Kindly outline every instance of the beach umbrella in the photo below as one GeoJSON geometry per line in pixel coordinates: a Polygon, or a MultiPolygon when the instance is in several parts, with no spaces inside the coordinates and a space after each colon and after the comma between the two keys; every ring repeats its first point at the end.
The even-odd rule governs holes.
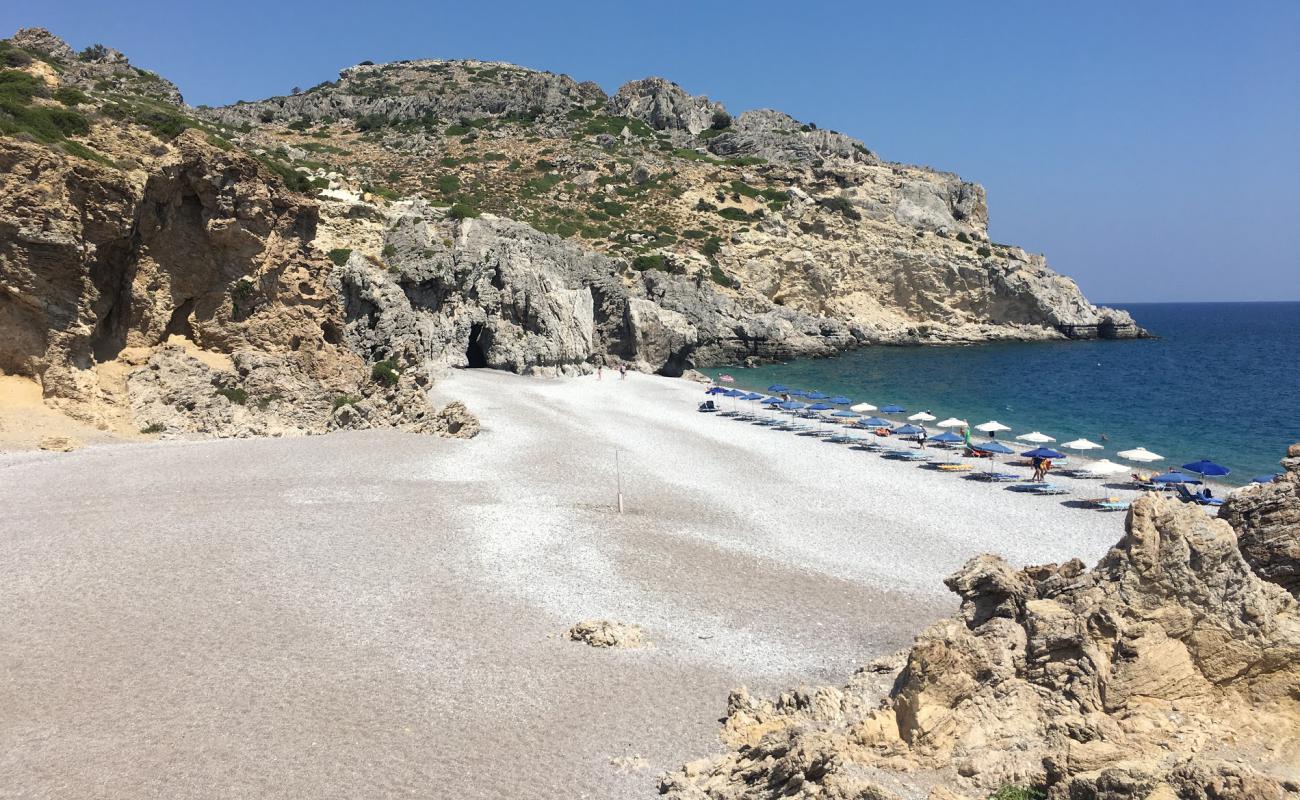
{"type": "Polygon", "coordinates": [[[806,407],[809,409],[807,410],[819,412],[831,409],[835,407],[825,402],[817,402],[806,407]]]}
{"type": "Polygon", "coordinates": [[[1130,468],[1110,461],[1106,459],[1103,459],[1083,467],[1081,471],[1090,475],[1099,476],[1118,474],[1127,472],[1130,468]]]}
{"type": "Polygon", "coordinates": [[[747,401],[755,401],[763,399],[763,395],[758,393],[747,393],[744,397],[740,398],[747,401]]]}
{"type": "Polygon", "coordinates": [[[734,377],[728,374],[724,374],[719,376],[719,380],[723,382],[733,382],[735,381],[734,377]]]}
{"type": "Polygon", "coordinates": [[[1022,457],[1049,459],[1060,459],[1065,457],[1065,454],[1045,447],[1041,447],[1021,453],[1022,457]]]}
{"type": "Polygon", "coordinates": [[[869,427],[876,428],[884,427],[885,428],[892,428],[893,424],[893,421],[879,417],[867,417],[859,421],[859,424],[869,427]]]}
{"type": "Polygon", "coordinates": [[[865,413],[878,410],[877,407],[869,403],[863,402],[850,406],[851,410],[861,413],[865,413]]]}
{"type": "Polygon", "coordinates": [[[805,398],[816,401],[828,399],[829,395],[818,391],[813,391],[805,394],[805,398]]]}
{"type": "Polygon", "coordinates": [[[942,428],[959,427],[968,427],[968,423],[964,420],[959,419],[952,417],[949,418],[937,423],[937,426],[942,428]]]}
{"type": "Polygon", "coordinates": [[[879,409],[883,413],[896,414],[901,413],[905,413],[906,409],[902,406],[891,404],[879,409]]]}
{"type": "Polygon", "coordinates": [[[842,396],[834,396],[829,399],[829,402],[836,405],[847,405],[852,402],[850,398],[842,396]]]}
{"type": "Polygon", "coordinates": [[[894,430],[893,433],[900,436],[914,436],[923,433],[924,429],[914,425],[908,424],[900,427],[894,430]]]}
{"type": "Polygon", "coordinates": [[[1078,450],[1104,449],[1104,446],[1090,441],[1084,438],[1083,438],[1064,443],[1060,447],[1078,450]]]}
{"type": "Polygon", "coordinates": [[[727,393],[728,391],[725,387],[715,386],[710,388],[706,392],[706,394],[711,395],[718,395],[727,393]]]}
{"type": "Polygon", "coordinates": [[[1181,469],[1206,477],[1221,477],[1230,474],[1230,469],[1206,459],[1201,460],[1187,464],[1182,465],[1181,469]]]}
{"type": "Polygon", "coordinates": [[[1015,453],[1012,449],[996,441],[989,441],[974,445],[973,444],[972,449],[982,452],[993,454],[1008,455],[1015,453]]]}
{"type": "Polygon", "coordinates": [[[949,444],[963,442],[964,438],[960,435],[950,431],[946,431],[931,438],[929,441],[944,444],[949,444]]]}
{"type": "Polygon", "coordinates": [[[1057,441],[1052,437],[1048,436],[1037,431],[1015,437],[1017,440],[1040,444],[1057,441]]]}
{"type": "Polygon", "coordinates": [[[789,388],[782,384],[777,383],[767,387],[767,392],[777,394],[789,392],[789,388]]]}
{"type": "Polygon", "coordinates": [[[926,411],[921,412],[918,412],[909,416],[908,419],[912,421],[932,421],[938,418],[926,411]]]}
{"type": "Polygon", "coordinates": [[[789,411],[796,411],[807,407],[805,403],[791,400],[782,402],[779,406],[779,408],[789,411]]]}
{"type": "Polygon", "coordinates": [[[790,391],[784,392],[792,397],[804,397],[809,393],[805,390],[795,389],[790,391]]]}
{"type": "Polygon", "coordinates": [[[839,410],[832,413],[830,416],[842,418],[854,418],[859,417],[857,413],[850,410],[839,410]]]}
{"type": "Polygon", "coordinates": [[[1179,472],[1166,472],[1152,478],[1152,483],[1163,484],[1201,483],[1200,480],[1179,472]]]}
{"type": "Polygon", "coordinates": [[[984,433],[995,434],[996,432],[1010,430],[1011,428],[995,420],[991,420],[975,427],[974,429],[984,433]]]}
{"type": "Polygon", "coordinates": [[[729,397],[737,398],[746,396],[748,394],[746,391],[739,389],[731,389],[723,392],[723,395],[729,397]]]}
{"type": "Polygon", "coordinates": [[[1264,475],[1256,476],[1251,479],[1251,483],[1267,484],[1275,482],[1280,476],[1280,474],[1271,474],[1269,475],[1264,475]]]}
{"type": "Polygon", "coordinates": [[[1142,447],[1137,448],[1118,452],[1118,456],[1127,460],[1142,462],[1151,462],[1165,458],[1142,447]]]}

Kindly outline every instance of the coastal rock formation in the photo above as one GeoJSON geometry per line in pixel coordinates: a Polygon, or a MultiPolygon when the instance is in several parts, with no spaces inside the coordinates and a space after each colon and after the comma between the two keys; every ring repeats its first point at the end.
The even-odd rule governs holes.
{"type": "Polygon", "coordinates": [[[808,165],[821,164],[830,159],[873,165],[879,165],[880,161],[862,142],[840,133],[819,129],[813,125],[799,122],[785,113],[770,109],[760,109],[743,112],[735,119],[734,124],[709,140],[707,146],[709,152],[722,157],[750,156],[778,163],[808,165]]]}
{"type": "Polygon", "coordinates": [[[1219,515],[1237,531],[1242,555],[1259,577],[1280,585],[1300,600],[1300,444],[1292,444],[1282,463],[1284,472],[1270,484],[1253,484],[1233,492],[1220,509],[1219,515]]]}
{"type": "Polygon", "coordinates": [[[946,582],[962,599],[959,615],[935,624],[919,636],[887,696],[878,699],[867,669],[846,687],[801,687],[772,700],[757,700],[741,689],[730,697],[723,735],[733,751],[692,764],[662,780],[661,791],[674,798],[845,797],[924,797],[932,788],[943,797],[982,797],[1007,784],[1042,786],[1051,800],[1082,798],[1282,798],[1295,790],[1300,759],[1300,609],[1289,594],[1255,576],[1240,554],[1232,528],[1193,507],[1150,494],[1133,503],[1125,535],[1091,572],[1078,562],[1016,570],[996,556],[977,556],[946,582]]]}
{"type": "Polygon", "coordinates": [[[571,627],[565,634],[568,639],[598,648],[631,649],[645,647],[648,643],[640,626],[602,619],[600,620],[584,620],[571,627]]]}

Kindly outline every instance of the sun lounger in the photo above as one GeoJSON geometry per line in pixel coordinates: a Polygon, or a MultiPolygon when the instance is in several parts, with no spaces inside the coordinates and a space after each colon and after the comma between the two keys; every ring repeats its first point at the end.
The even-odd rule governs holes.
{"type": "Polygon", "coordinates": [[[1125,511],[1129,509],[1130,505],[1129,501],[1115,501],[1108,500],[1104,501],[1100,501],[1095,504],[1098,509],[1104,511],[1125,511]]]}
{"type": "Polygon", "coordinates": [[[973,465],[960,463],[945,463],[937,465],[937,469],[947,472],[959,472],[970,471],[973,465]]]}
{"type": "Polygon", "coordinates": [[[712,399],[699,403],[697,410],[702,413],[714,413],[718,411],[716,404],[712,399]]]}
{"type": "Polygon", "coordinates": [[[827,441],[835,443],[852,443],[858,441],[858,437],[846,432],[840,432],[832,435],[827,438],[827,441]]]}
{"type": "Polygon", "coordinates": [[[1023,476],[1017,473],[977,471],[971,473],[970,477],[974,479],[991,482],[1000,482],[1004,483],[1011,482],[1018,482],[1023,480],[1023,476]]]}
{"type": "Polygon", "coordinates": [[[1068,490],[1050,483],[1026,482],[1013,485],[1008,487],[1010,490],[1034,494],[1047,495],[1067,494],[1068,490]]]}
{"type": "Polygon", "coordinates": [[[918,450],[899,450],[892,454],[893,457],[911,462],[928,462],[932,460],[932,455],[918,450]]]}
{"type": "Polygon", "coordinates": [[[1223,498],[1207,497],[1199,493],[1193,493],[1184,484],[1175,484],[1175,489],[1180,499],[1200,505],[1213,506],[1221,506],[1224,502],[1223,498]]]}

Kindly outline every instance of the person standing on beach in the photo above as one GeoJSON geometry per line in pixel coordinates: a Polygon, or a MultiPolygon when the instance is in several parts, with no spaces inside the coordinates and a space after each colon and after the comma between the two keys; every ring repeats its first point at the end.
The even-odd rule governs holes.
{"type": "Polygon", "coordinates": [[[603,376],[603,365],[598,364],[596,372],[598,381],[602,380],[603,376]]]}
{"type": "Polygon", "coordinates": [[[625,364],[620,364],[619,367],[620,380],[626,380],[627,368],[625,364]]]}

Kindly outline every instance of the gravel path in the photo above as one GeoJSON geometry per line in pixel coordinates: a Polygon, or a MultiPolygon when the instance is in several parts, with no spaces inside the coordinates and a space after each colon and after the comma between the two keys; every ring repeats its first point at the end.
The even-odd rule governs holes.
{"type": "Polygon", "coordinates": [[[638,375],[553,381],[467,370],[437,383],[439,396],[465,400],[486,428],[468,443],[378,431],[301,439],[158,443],[94,447],[70,454],[0,454],[0,798],[654,797],[655,775],[717,748],[717,720],[734,685],[769,693],[799,682],[843,682],[858,664],[905,646],[922,626],[953,608],[940,580],[972,554],[994,550],[1019,563],[1098,558],[1121,533],[1122,516],[1070,509],[1053,498],[1029,497],[823,442],[693,412],[701,389],[684,382],[638,375]],[[643,625],[654,648],[601,652],[560,637],[569,624],[594,616],[643,625]],[[617,447],[626,510],[615,513],[617,447]]]}

